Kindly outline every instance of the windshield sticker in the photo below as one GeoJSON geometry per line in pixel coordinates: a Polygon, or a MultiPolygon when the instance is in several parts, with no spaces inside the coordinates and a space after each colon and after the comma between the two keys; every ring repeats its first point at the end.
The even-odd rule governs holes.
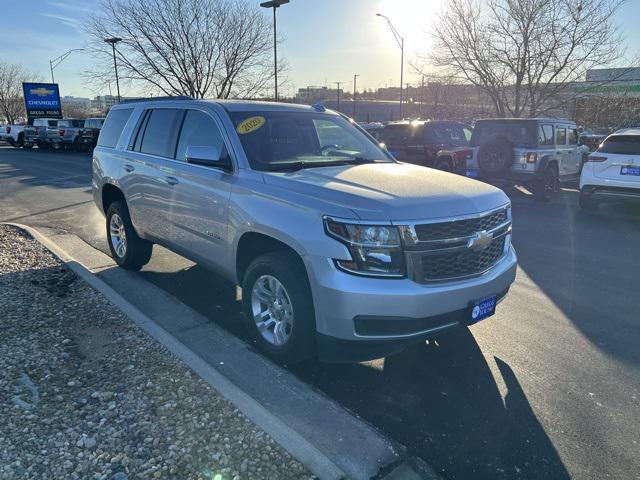
{"type": "Polygon", "coordinates": [[[250,133],[262,127],[266,121],[264,117],[260,116],[255,116],[247,119],[241,122],[237,127],[237,132],[242,135],[250,133]]]}

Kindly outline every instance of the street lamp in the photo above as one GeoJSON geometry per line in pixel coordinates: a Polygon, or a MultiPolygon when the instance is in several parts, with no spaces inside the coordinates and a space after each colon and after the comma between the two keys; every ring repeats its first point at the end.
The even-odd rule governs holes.
{"type": "Polygon", "coordinates": [[[399,103],[400,111],[400,118],[404,117],[402,116],[403,93],[403,70],[404,48],[404,38],[400,35],[391,22],[388,17],[379,13],[376,13],[376,17],[377,16],[384,18],[387,22],[401,51],[401,60],[400,83],[400,99],[399,103]]]}
{"type": "Polygon", "coordinates": [[[340,85],[345,82],[334,82],[337,86],[337,107],[336,109],[339,113],[340,109],[340,85]]]}
{"type": "Polygon", "coordinates": [[[353,114],[352,118],[353,118],[355,122],[356,118],[356,105],[357,87],[356,89],[357,83],[357,77],[361,76],[359,75],[361,74],[354,74],[353,81],[353,114]]]}
{"type": "Polygon", "coordinates": [[[72,53],[76,51],[84,51],[84,49],[80,48],[78,49],[72,49],[66,52],[58,57],[54,59],[50,59],[50,63],[51,79],[52,83],[55,83],[54,76],[54,69],[61,63],[72,53]]]}
{"type": "Polygon", "coordinates": [[[116,54],[116,44],[123,40],[117,37],[109,38],[104,39],[105,42],[111,44],[113,51],[113,57],[115,74],[117,90],[117,94],[118,102],[121,100],[120,93],[118,73],[117,69],[116,54]]]}
{"type": "Polygon", "coordinates": [[[278,70],[277,61],[277,29],[276,10],[282,5],[289,3],[290,0],[272,0],[264,2],[259,5],[264,8],[273,8],[273,27],[274,35],[273,33],[274,51],[274,68],[275,90],[275,101],[278,102],[278,87],[277,68],[278,70]]]}

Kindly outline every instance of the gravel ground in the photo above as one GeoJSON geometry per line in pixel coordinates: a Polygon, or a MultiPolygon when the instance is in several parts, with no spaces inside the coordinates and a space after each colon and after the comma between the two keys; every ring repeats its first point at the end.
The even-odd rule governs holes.
{"type": "Polygon", "coordinates": [[[80,280],[57,259],[28,235],[12,227],[0,226],[0,478],[87,478],[120,480],[140,478],[216,479],[294,479],[313,478],[310,473],[262,431],[161,346],[134,325],[97,292],[80,280]]]}

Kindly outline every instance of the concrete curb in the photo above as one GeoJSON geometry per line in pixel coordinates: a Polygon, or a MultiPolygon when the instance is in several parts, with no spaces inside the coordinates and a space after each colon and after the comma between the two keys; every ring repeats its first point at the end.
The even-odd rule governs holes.
{"type": "MultiPolygon", "coordinates": [[[[438,477],[418,472],[412,462],[403,462],[404,447],[383,436],[367,423],[357,418],[328,398],[308,387],[300,387],[300,382],[290,373],[285,370],[280,371],[276,382],[285,395],[289,392],[325,411],[323,417],[312,413],[306,418],[292,422],[275,414],[268,409],[274,405],[267,398],[255,396],[256,390],[240,387],[211,361],[204,358],[183,343],[171,332],[167,330],[126,299],[99,276],[113,266],[109,258],[74,235],[52,235],[58,242],[25,225],[10,223],[8,224],[23,229],[55,255],[80,277],[103,295],[134,322],[158,341],[233,404],[244,414],[267,433],[287,451],[321,479],[366,478],[388,478],[383,472],[389,472],[389,478],[402,478],[411,471],[411,478],[426,478],[433,479],[438,477]],[[336,436],[333,438],[318,438],[317,426],[319,421],[329,424],[334,423],[333,428],[324,427],[323,433],[336,436]]],[[[230,337],[221,341],[233,346],[241,341],[220,329],[215,334],[230,337]]],[[[261,358],[253,367],[262,369],[269,360],[261,358]]],[[[145,288],[146,281],[136,277],[128,277],[145,288]]],[[[247,352],[241,352],[246,363],[247,352]]]]}

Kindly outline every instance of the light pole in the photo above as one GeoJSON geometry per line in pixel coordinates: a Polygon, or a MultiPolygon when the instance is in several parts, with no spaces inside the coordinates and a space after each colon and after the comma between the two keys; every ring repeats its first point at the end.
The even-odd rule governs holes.
{"type": "Polygon", "coordinates": [[[336,109],[339,113],[340,109],[340,86],[342,82],[334,82],[337,86],[337,107],[336,109]]]}
{"type": "Polygon", "coordinates": [[[123,40],[117,37],[107,38],[103,41],[112,45],[113,55],[114,66],[116,82],[117,90],[117,98],[119,103],[121,99],[120,93],[118,73],[117,69],[116,54],[116,44],[123,40]]]}
{"type": "Polygon", "coordinates": [[[361,76],[359,75],[361,74],[354,74],[353,81],[353,114],[352,118],[353,118],[355,122],[356,119],[356,110],[357,84],[357,77],[361,76]]]}
{"type": "Polygon", "coordinates": [[[272,0],[264,2],[259,5],[264,8],[273,8],[273,28],[274,58],[274,71],[275,89],[274,87],[275,95],[275,101],[278,102],[279,101],[278,92],[278,81],[277,72],[278,68],[277,63],[277,19],[276,10],[282,5],[289,3],[290,0],[272,0]]]}
{"type": "Polygon", "coordinates": [[[387,22],[401,51],[401,58],[400,81],[400,99],[399,101],[400,115],[401,120],[403,116],[402,112],[403,100],[403,72],[404,50],[404,38],[400,35],[391,22],[388,17],[379,13],[376,13],[376,17],[377,16],[384,18],[387,22]]]}
{"type": "Polygon", "coordinates": [[[81,48],[79,49],[72,49],[66,52],[58,57],[54,59],[50,59],[50,63],[51,79],[52,83],[55,83],[54,76],[54,69],[61,63],[72,53],[76,51],[83,51],[85,50],[81,48]]]}

